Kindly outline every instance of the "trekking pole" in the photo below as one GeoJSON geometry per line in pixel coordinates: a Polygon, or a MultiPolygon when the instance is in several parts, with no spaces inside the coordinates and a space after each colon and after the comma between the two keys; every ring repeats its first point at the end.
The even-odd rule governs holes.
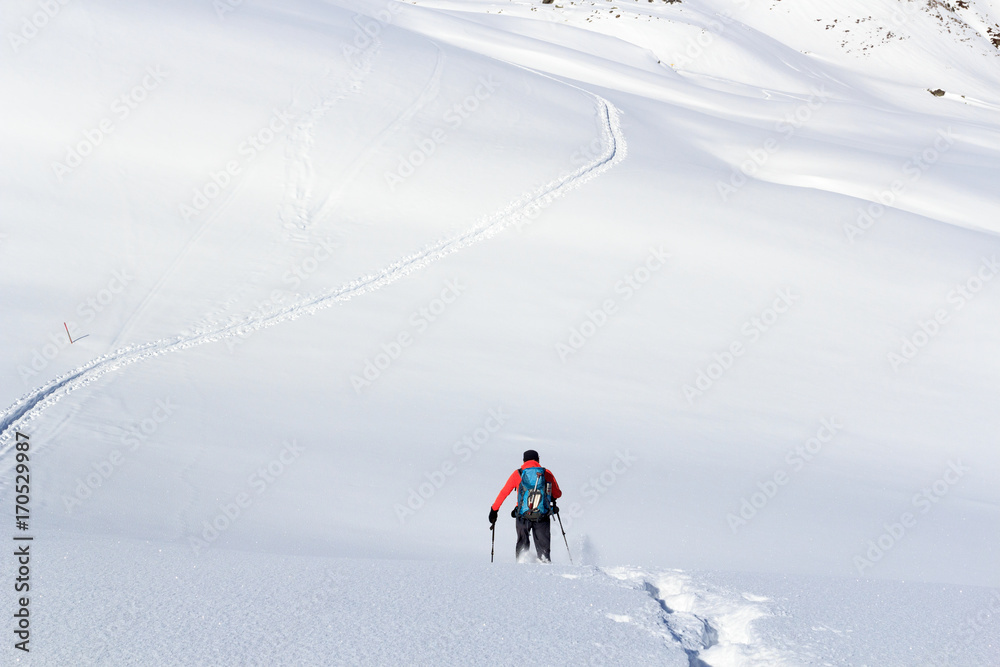
{"type": "Polygon", "coordinates": [[[494,561],[494,557],[495,535],[495,522],[491,526],[491,563],[495,562],[494,561]]]}
{"type": "Polygon", "coordinates": [[[569,558],[571,564],[573,564],[572,558],[565,532],[561,521],[561,517],[559,513],[556,513],[557,518],[559,523],[561,532],[564,539],[564,543],[566,544],[567,551],[569,558]]]}

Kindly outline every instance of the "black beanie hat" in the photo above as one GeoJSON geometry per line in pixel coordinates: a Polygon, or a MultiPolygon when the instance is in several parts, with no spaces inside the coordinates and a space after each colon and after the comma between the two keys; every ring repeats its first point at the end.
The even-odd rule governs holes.
{"type": "Polygon", "coordinates": [[[523,455],[523,462],[534,461],[538,461],[539,457],[537,451],[533,450],[526,450],[523,455]]]}

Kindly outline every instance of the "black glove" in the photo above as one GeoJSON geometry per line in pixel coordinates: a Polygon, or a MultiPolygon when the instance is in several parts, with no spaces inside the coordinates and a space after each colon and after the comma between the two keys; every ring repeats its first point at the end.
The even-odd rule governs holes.
{"type": "Polygon", "coordinates": [[[498,511],[491,508],[489,515],[489,521],[491,525],[491,526],[495,524],[497,520],[498,516],[498,511]]]}
{"type": "Polygon", "coordinates": [[[511,517],[516,519],[517,517],[517,508],[515,507],[511,512],[511,517]]]}
{"type": "Polygon", "coordinates": [[[551,513],[554,514],[559,514],[559,508],[556,503],[553,499],[551,513]]]}

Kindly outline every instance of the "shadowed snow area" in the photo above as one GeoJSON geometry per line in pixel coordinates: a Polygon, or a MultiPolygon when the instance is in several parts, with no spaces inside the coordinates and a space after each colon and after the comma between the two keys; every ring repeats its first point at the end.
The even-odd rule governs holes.
{"type": "Polygon", "coordinates": [[[3,614],[30,608],[30,652],[16,649],[10,622],[0,664],[518,665],[671,665],[694,667],[992,665],[1000,642],[1000,455],[997,448],[1000,360],[1000,8],[995,1],[641,0],[605,1],[341,0],[39,3],[17,0],[5,6],[0,139],[0,492],[9,544],[30,544],[30,590],[13,590],[20,563],[10,552],[0,560],[3,614]],[[491,566],[487,509],[528,448],[557,476],[569,551],[554,523],[551,565],[515,564],[511,499],[500,509],[491,566]]]}

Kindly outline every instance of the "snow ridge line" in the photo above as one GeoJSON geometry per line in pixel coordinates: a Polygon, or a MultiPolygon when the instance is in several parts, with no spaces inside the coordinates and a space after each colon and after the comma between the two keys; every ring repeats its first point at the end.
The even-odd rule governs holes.
{"type": "Polygon", "coordinates": [[[5,457],[13,445],[13,434],[17,428],[37,417],[46,409],[71,392],[87,385],[108,373],[146,359],[235,336],[242,336],[322,309],[388,285],[457,251],[492,237],[521,218],[542,208],[620,163],[627,156],[627,145],[620,123],[620,112],[611,102],[596,94],[585,91],[595,99],[605,147],[603,154],[568,175],[556,179],[516,200],[503,209],[485,218],[469,229],[398,260],[376,273],[365,276],[327,292],[305,297],[297,303],[275,312],[254,317],[204,333],[163,339],[120,349],[102,356],[24,395],[0,414],[0,457],[5,457]]]}

